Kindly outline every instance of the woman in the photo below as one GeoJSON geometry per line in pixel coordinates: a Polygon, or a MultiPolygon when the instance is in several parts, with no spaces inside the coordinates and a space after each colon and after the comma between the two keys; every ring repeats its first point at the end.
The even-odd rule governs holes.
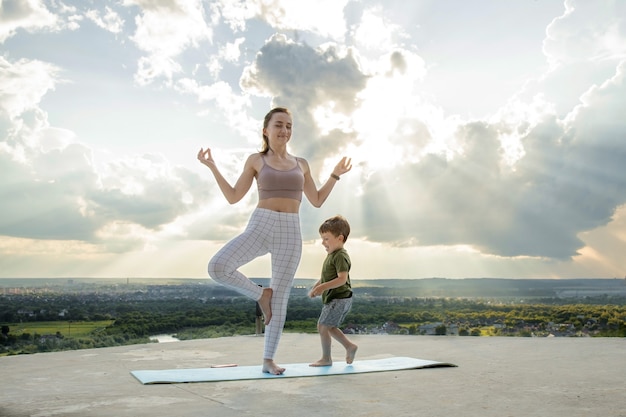
{"type": "Polygon", "coordinates": [[[230,205],[239,202],[250,189],[255,178],[258,186],[259,201],[244,232],[226,244],[210,261],[208,267],[209,274],[215,281],[257,301],[264,315],[266,327],[262,372],[280,375],[286,370],[273,362],[285,321],[288,301],[294,277],[301,258],[302,244],[299,216],[299,210],[303,192],[313,206],[320,207],[326,200],[340,176],[351,170],[351,160],[345,157],[336,165],[328,180],[318,190],[306,160],[290,154],[286,148],[292,133],[292,116],[286,108],[274,108],[265,116],[263,128],[263,146],[261,151],[248,156],[241,174],[234,187],[223,177],[212,158],[210,149],[200,149],[197,159],[211,170],[221,191],[230,205]],[[238,271],[239,267],[266,253],[271,253],[272,274],[269,288],[262,288],[238,271]]]}

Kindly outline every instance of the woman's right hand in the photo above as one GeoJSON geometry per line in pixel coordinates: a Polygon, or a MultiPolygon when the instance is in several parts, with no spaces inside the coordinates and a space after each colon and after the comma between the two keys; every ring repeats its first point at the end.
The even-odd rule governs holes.
{"type": "Polygon", "coordinates": [[[197,157],[200,162],[208,167],[215,167],[215,163],[211,155],[210,147],[205,149],[201,148],[198,153],[197,157]]]}

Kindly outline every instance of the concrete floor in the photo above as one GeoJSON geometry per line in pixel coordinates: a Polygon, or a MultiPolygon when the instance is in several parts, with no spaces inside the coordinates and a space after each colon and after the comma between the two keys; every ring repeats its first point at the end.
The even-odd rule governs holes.
{"type": "MultiPolygon", "coordinates": [[[[456,368],[436,368],[351,375],[163,385],[142,385],[130,374],[131,370],[148,369],[199,368],[219,364],[260,365],[264,337],[244,336],[27,355],[0,357],[0,417],[177,416],[326,416],[335,415],[358,416],[403,416],[448,417],[453,416],[510,417],[515,416],[626,417],[626,340],[622,338],[553,338],[453,337],[359,335],[350,338],[360,346],[356,360],[404,356],[457,364],[456,368]]],[[[317,360],[320,354],[318,335],[284,334],[276,360],[280,363],[308,363],[317,360]]],[[[341,346],[333,344],[334,360],[344,361],[341,346]]]]}

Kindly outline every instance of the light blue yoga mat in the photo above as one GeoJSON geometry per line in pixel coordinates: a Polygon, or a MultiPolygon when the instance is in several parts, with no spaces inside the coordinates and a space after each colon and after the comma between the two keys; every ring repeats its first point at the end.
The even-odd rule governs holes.
{"type": "Polygon", "coordinates": [[[332,366],[322,367],[312,367],[304,363],[281,365],[287,370],[281,375],[274,375],[262,372],[261,366],[243,366],[229,365],[218,367],[187,369],[141,370],[131,371],[131,374],[143,384],[158,384],[225,381],[259,379],[266,379],[339,375],[416,369],[438,367],[457,367],[454,364],[406,357],[390,357],[392,358],[369,360],[358,360],[349,365],[344,362],[335,362],[332,366]]]}

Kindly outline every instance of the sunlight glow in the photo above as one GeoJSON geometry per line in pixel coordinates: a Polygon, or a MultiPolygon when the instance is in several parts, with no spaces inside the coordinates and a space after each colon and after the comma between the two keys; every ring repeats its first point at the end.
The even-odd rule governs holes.
{"type": "Polygon", "coordinates": [[[321,136],[327,136],[330,132],[330,131],[338,129],[346,133],[352,131],[351,123],[351,119],[349,116],[337,111],[335,101],[328,101],[317,106],[312,112],[317,126],[319,126],[321,136]]]}

